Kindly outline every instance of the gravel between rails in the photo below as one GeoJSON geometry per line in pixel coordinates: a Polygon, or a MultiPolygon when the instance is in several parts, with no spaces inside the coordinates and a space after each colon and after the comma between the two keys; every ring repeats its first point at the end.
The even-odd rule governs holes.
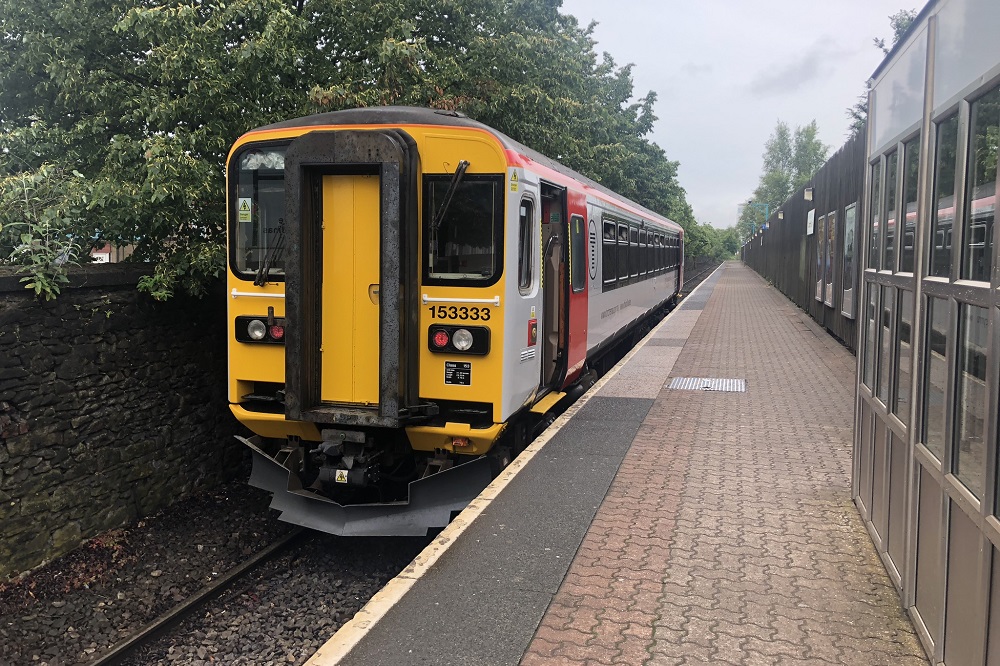
{"type": "MultiPolygon", "coordinates": [[[[216,491],[195,496],[131,526],[100,535],[78,549],[21,578],[0,583],[0,665],[64,666],[85,664],[249,556],[292,529],[267,509],[270,495],[245,485],[242,479],[216,491]]],[[[159,657],[150,653],[137,663],[197,664],[202,663],[268,663],[264,649],[288,648],[275,663],[289,664],[288,655],[306,648],[306,640],[292,648],[307,626],[315,628],[314,650],[422,549],[428,540],[351,540],[321,535],[275,561],[238,586],[243,596],[230,592],[201,612],[239,618],[239,627],[223,629],[209,639],[193,633],[183,638],[184,626],[164,638],[176,641],[173,651],[159,657]],[[234,636],[247,660],[211,658],[234,636]],[[268,579],[278,565],[284,569],[268,579]],[[228,610],[218,611],[220,604],[228,604],[228,610]],[[253,645],[258,655],[246,650],[253,645]]],[[[239,654],[234,647],[226,655],[239,654]]]]}

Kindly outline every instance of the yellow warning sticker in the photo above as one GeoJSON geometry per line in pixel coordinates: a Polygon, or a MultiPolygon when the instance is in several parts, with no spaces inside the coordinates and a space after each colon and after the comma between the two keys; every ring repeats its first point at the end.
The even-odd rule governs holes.
{"type": "Polygon", "coordinates": [[[240,198],[238,206],[238,221],[242,223],[247,223],[251,222],[251,198],[240,198]]]}
{"type": "Polygon", "coordinates": [[[335,482],[345,484],[348,482],[348,470],[344,469],[337,469],[335,476],[335,482]]]}
{"type": "Polygon", "coordinates": [[[517,171],[512,171],[510,182],[510,192],[518,192],[518,185],[519,181],[517,171]]]}

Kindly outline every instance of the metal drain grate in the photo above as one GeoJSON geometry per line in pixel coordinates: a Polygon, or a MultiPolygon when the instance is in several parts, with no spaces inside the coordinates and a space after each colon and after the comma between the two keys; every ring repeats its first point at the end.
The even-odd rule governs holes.
{"type": "Polygon", "coordinates": [[[668,387],[669,389],[688,390],[696,390],[730,392],[746,392],[746,383],[745,379],[715,378],[674,377],[668,387]]]}

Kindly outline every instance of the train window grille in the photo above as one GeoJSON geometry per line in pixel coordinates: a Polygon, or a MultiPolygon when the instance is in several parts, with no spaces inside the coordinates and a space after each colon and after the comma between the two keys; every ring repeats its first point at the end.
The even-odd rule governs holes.
{"type": "Polygon", "coordinates": [[[610,222],[604,221],[603,226],[602,251],[602,280],[605,285],[613,284],[616,280],[616,269],[617,257],[616,226],[614,222],[610,222]]]}
{"type": "Polygon", "coordinates": [[[526,198],[522,200],[520,207],[519,230],[518,283],[519,290],[522,294],[530,291],[533,279],[532,261],[533,249],[532,241],[534,237],[532,230],[534,215],[534,206],[532,201],[526,198]]]}

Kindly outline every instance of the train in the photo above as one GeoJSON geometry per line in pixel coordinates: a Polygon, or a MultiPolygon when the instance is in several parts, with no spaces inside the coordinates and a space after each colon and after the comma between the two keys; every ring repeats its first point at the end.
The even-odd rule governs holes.
{"type": "Polygon", "coordinates": [[[227,158],[228,308],[228,397],[232,413],[253,435],[240,438],[253,454],[250,484],[269,491],[280,520],[339,535],[422,535],[446,525],[573,399],[582,393],[654,319],[675,304],[683,284],[684,231],[680,226],[487,126],[455,111],[408,107],[376,107],[327,112],[268,125],[247,132],[234,143],[227,158]]]}

